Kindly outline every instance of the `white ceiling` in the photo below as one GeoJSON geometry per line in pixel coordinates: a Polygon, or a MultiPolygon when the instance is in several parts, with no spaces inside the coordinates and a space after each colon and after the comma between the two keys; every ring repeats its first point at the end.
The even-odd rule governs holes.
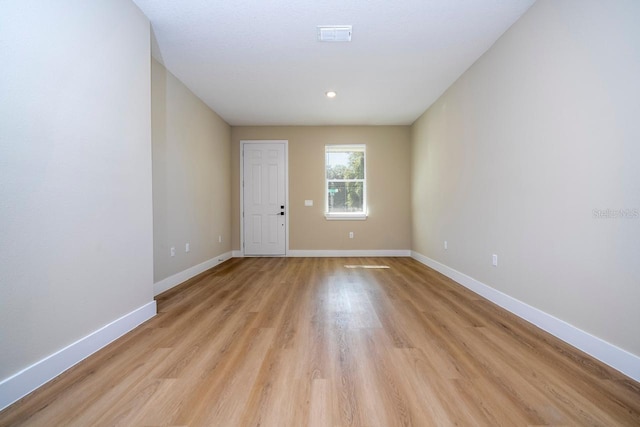
{"type": "Polygon", "coordinates": [[[411,124],[531,6],[534,0],[184,0],[134,0],[151,21],[153,32],[153,55],[209,106],[231,125],[364,125],[411,124]],[[317,25],[353,25],[352,43],[322,43],[317,41],[316,29],[317,25]],[[329,90],[337,91],[338,97],[329,100],[324,94],[329,90]]]}

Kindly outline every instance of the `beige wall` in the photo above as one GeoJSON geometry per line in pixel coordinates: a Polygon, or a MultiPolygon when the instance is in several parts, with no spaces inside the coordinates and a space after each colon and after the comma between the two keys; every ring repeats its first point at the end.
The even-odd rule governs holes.
{"type": "Polygon", "coordinates": [[[640,356],[640,219],[598,219],[593,216],[593,209],[640,209],[640,24],[640,2],[560,1],[540,0],[412,126],[413,250],[423,254],[632,353],[640,356]],[[491,253],[499,254],[499,267],[491,267],[491,253]],[[449,249],[443,250],[443,241],[448,239],[449,249]]]}
{"type": "Polygon", "coordinates": [[[158,281],[230,251],[230,186],[230,127],[187,88],[161,64],[152,59],[152,93],[153,189],[154,252],[154,282],[158,281]],[[175,257],[169,256],[172,245],[176,250],[175,257]],[[185,251],[185,243],[190,243],[190,253],[185,251]]]}
{"type": "Polygon", "coordinates": [[[280,139],[289,141],[289,200],[290,250],[406,250],[410,248],[410,174],[408,166],[410,162],[410,131],[408,126],[354,126],[350,127],[232,127],[232,215],[232,244],[234,250],[240,250],[240,170],[240,140],[280,139]],[[369,218],[364,221],[327,221],[324,216],[324,147],[328,144],[367,144],[367,175],[369,218]],[[306,198],[314,201],[314,207],[304,207],[306,198]],[[348,232],[353,231],[356,238],[348,239],[348,232]]]}
{"type": "Polygon", "coordinates": [[[60,0],[55,2],[2,2],[0,16],[0,98],[0,307],[0,381],[69,345],[121,317],[153,301],[152,207],[151,190],[150,71],[149,24],[146,18],[129,0],[108,0],[85,2],[60,0]]]}

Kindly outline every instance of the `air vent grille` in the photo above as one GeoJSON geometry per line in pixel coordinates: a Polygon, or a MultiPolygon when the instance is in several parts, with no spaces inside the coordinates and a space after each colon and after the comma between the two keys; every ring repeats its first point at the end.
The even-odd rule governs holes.
{"type": "Polygon", "coordinates": [[[352,34],[352,25],[333,25],[331,26],[318,26],[317,31],[318,41],[325,42],[350,42],[352,34]]]}

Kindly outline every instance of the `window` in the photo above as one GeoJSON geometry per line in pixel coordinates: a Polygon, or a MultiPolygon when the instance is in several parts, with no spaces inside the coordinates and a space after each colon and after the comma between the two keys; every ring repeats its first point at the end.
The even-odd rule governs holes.
{"type": "Polygon", "coordinates": [[[325,150],[325,174],[326,182],[325,187],[326,209],[325,218],[330,219],[366,219],[367,211],[366,206],[366,176],[365,145],[326,145],[325,150]]]}

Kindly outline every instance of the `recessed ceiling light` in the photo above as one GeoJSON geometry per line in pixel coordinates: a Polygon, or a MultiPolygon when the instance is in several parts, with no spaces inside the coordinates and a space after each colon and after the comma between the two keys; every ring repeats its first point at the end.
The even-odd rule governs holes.
{"type": "Polygon", "coordinates": [[[326,91],[326,96],[329,98],[335,98],[337,94],[335,91],[328,91],[327,93],[326,91]]]}

